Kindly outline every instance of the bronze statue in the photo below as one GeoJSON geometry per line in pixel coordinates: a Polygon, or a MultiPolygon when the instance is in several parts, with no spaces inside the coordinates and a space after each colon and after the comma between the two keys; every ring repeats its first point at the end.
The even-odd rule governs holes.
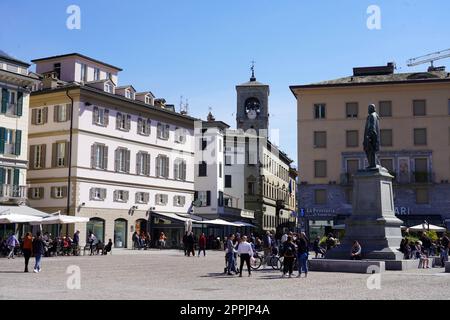
{"type": "Polygon", "coordinates": [[[377,155],[379,151],[380,143],[380,136],[379,117],[376,112],[376,108],[374,104],[370,104],[368,108],[368,112],[369,114],[367,118],[364,135],[364,140],[363,144],[364,148],[368,161],[369,165],[367,169],[372,169],[377,168],[377,165],[379,165],[379,161],[377,155]]]}

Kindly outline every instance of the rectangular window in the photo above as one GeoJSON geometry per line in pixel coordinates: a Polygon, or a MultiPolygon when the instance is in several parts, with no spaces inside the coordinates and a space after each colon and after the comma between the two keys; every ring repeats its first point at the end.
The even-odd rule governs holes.
{"type": "Polygon", "coordinates": [[[427,129],[425,128],[416,128],[418,129],[414,129],[414,145],[418,146],[422,146],[427,145],[427,129]]]}
{"type": "Polygon", "coordinates": [[[169,176],[169,159],[167,156],[163,155],[159,155],[156,160],[156,176],[159,177],[168,178],[169,176]]]}
{"type": "Polygon", "coordinates": [[[56,77],[59,79],[61,79],[61,63],[54,63],[53,70],[56,74],[56,77]]]}
{"type": "Polygon", "coordinates": [[[186,179],[186,161],[182,159],[175,159],[174,164],[174,179],[177,180],[185,181],[186,179]]]}
{"type": "Polygon", "coordinates": [[[392,101],[380,101],[379,104],[379,113],[381,117],[392,117],[392,101]]]}
{"type": "Polygon", "coordinates": [[[96,169],[107,170],[108,162],[108,148],[106,145],[97,143],[91,146],[91,168],[96,169]]]}
{"type": "Polygon", "coordinates": [[[247,191],[248,195],[255,195],[255,182],[248,182],[247,187],[247,191]]]}
{"type": "Polygon", "coordinates": [[[416,116],[425,116],[426,114],[426,100],[414,100],[413,103],[413,115],[416,116]]]}
{"type": "Polygon", "coordinates": [[[129,131],[131,126],[131,116],[126,114],[123,114],[119,112],[116,115],[116,129],[123,131],[129,131]]]}
{"type": "Polygon", "coordinates": [[[381,129],[380,132],[380,142],[381,146],[390,147],[394,146],[393,145],[393,133],[392,129],[381,129]]]}
{"type": "Polygon", "coordinates": [[[201,207],[205,207],[209,205],[208,202],[208,191],[198,191],[197,196],[198,201],[199,199],[200,205],[201,207]]]}
{"type": "Polygon", "coordinates": [[[230,175],[225,175],[225,188],[231,188],[232,186],[232,176],[230,175]]]}
{"type": "Polygon", "coordinates": [[[318,178],[323,178],[327,176],[327,161],[325,160],[315,160],[314,163],[315,177],[318,178]]]}
{"type": "Polygon", "coordinates": [[[94,68],[94,81],[96,81],[100,79],[100,69],[98,68],[94,68]]]}
{"type": "Polygon", "coordinates": [[[45,107],[41,108],[33,108],[31,111],[31,124],[38,125],[42,125],[46,123],[47,123],[48,111],[48,107],[45,107]]]}
{"type": "Polygon", "coordinates": [[[64,104],[62,105],[55,105],[54,108],[54,121],[57,122],[65,122],[69,120],[70,118],[70,104],[64,104]]]}
{"type": "Polygon", "coordinates": [[[314,148],[326,148],[327,144],[327,135],[326,131],[315,131],[314,134],[314,148]]]}
{"type": "MultiPolygon", "coordinates": [[[[231,166],[232,164],[232,156],[230,155],[225,155],[225,166],[231,166]]],[[[449,131],[450,133],[450,128],[449,131]]],[[[450,145],[450,142],[449,143],[450,145]]]]}
{"type": "Polygon", "coordinates": [[[350,103],[346,103],[346,117],[349,118],[357,118],[358,116],[358,108],[359,110],[358,103],[356,102],[352,102],[350,103]]]}
{"type": "Polygon", "coordinates": [[[150,119],[138,118],[137,125],[137,133],[141,135],[148,136],[150,135],[151,131],[151,121],[150,119]]]}
{"type": "Polygon", "coordinates": [[[350,130],[346,131],[346,145],[349,149],[350,148],[358,147],[359,143],[358,135],[358,131],[356,130],[350,130]]]}
{"type": "Polygon", "coordinates": [[[416,204],[429,204],[429,196],[428,189],[416,189],[416,204]]]}
{"type": "Polygon", "coordinates": [[[81,68],[80,79],[81,82],[86,82],[87,80],[87,65],[85,64],[81,64],[81,68]]]}
{"type": "Polygon", "coordinates": [[[222,162],[219,162],[219,178],[222,178],[222,174],[223,168],[222,162]]]}
{"type": "Polygon", "coordinates": [[[147,204],[149,201],[149,193],[143,192],[137,192],[135,195],[136,199],[135,200],[136,203],[145,204],[147,204]]]}
{"type": "Polygon", "coordinates": [[[203,162],[199,163],[198,168],[198,176],[201,177],[206,177],[207,175],[207,163],[205,161],[201,161],[203,162]]]}
{"type": "Polygon", "coordinates": [[[325,119],[326,117],[326,105],[324,104],[315,104],[314,107],[314,111],[315,119],[325,119]]]}
{"type": "Polygon", "coordinates": [[[130,169],[130,151],[125,148],[117,148],[115,152],[115,171],[118,172],[129,173],[130,169]]]}
{"type": "Polygon", "coordinates": [[[105,127],[107,127],[109,123],[109,110],[104,108],[99,108],[101,107],[94,106],[93,111],[93,124],[105,127]]]}
{"type": "Polygon", "coordinates": [[[42,145],[34,145],[30,147],[30,153],[29,157],[31,161],[31,169],[40,169],[45,168],[46,145],[42,145]]]}
{"type": "Polygon", "coordinates": [[[104,188],[91,188],[90,191],[90,200],[99,201],[104,201],[106,198],[107,190],[104,188]]]}
{"type": "Polygon", "coordinates": [[[168,200],[168,195],[166,194],[156,194],[155,197],[155,202],[158,206],[159,205],[163,206],[167,204],[168,200]]]}
{"type": "Polygon", "coordinates": [[[115,190],[114,193],[114,201],[117,202],[121,202],[125,203],[128,202],[129,194],[129,192],[124,190],[115,190]]]}
{"type": "Polygon", "coordinates": [[[63,186],[57,186],[55,187],[51,187],[51,197],[55,199],[61,199],[66,197],[67,189],[67,187],[63,186]]]}
{"type": "Polygon", "coordinates": [[[69,149],[68,142],[64,141],[60,142],[57,142],[53,144],[52,149],[53,147],[52,154],[52,167],[66,167],[68,164],[68,155],[69,149]]]}
{"type": "Polygon", "coordinates": [[[183,207],[185,204],[185,197],[183,196],[174,196],[174,206],[179,207],[183,207]]]}
{"type": "Polygon", "coordinates": [[[161,123],[158,123],[157,126],[157,137],[160,139],[164,140],[168,140],[169,139],[170,129],[170,125],[161,123]]]}
{"type": "Polygon", "coordinates": [[[150,176],[150,156],[151,155],[146,152],[138,152],[136,156],[136,173],[137,175],[150,176]]]}
{"type": "Polygon", "coordinates": [[[177,143],[184,144],[186,141],[186,133],[184,128],[180,128],[176,127],[175,130],[175,142],[177,143]]]}
{"type": "Polygon", "coordinates": [[[323,189],[318,189],[314,190],[314,203],[317,205],[323,205],[327,204],[327,190],[323,189]]]}
{"type": "Polygon", "coordinates": [[[44,196],[44,188],[42,187],[33,187],[35,188],[30,188],[29,195],[30,198],[35,200],[40,199],[42,199],[44,196]]]}
{"type": "Polygon", "coordinates": [[[417,183],[426,183],[430,181],[428,166],[428,159],[426,158],[418,158],[414,159],[414,165],[415,169],[414,174],[414,181],[417,183]]]}

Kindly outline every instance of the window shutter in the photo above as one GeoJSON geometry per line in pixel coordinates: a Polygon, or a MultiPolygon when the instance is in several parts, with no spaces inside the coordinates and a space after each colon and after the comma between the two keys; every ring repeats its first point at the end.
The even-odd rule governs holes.
{"type": "Polygon", "coordinates": [[[92,199],[93,201],[94,197],[95,188],[91,188],[90,191],[90,196],[89,197],[91,201],[92,199]]]}
{"type": "Polygon", "coordinates": [[[143,124],[143,120],[142,118],[138,118],[137,127],[138,132],[137,132],[138,134],[142,134],[143,124]]]}
{"type": "Polygon", "coordinates": [[[54,200],[55,196],[55,187],[51,187],[51,196],[50,194],[51,198],[53,198],[54,200]]]}
{"type": "Polygon", "coordinates": [[[108,191],[104,188],[100,189],[101,191],[101,199],[104,200],[106,199],[106,191],[108,191]]]}
{"type": "Polygon", "coordinates": [[[157,126],[157,137],[160,138],[162,137],[161,130],[162,127],[161,123],[158,123],[157,126]]]}
{"type": "Polygon", "coordinates": [[[68,190],[67,186],[63,186],[65,187],[62,187],[62,197],[64,198],[68,196],[68,190]]]}
{"type": "Polygon", "coordinates": [[[141,174],[141,167],[144,166],[143,156],[140,155],[143,153],[139,152],[138,152],[136,156],[136,174],[141,174]]]}
{"type": "Polygon", "coordinates": [[[129,131],[130,131],[131,127],[131,115],[127,115],[126,118],[126,130],[129,131]]]}
{"type": "Polygon", "coordinates": [[[36,110],[35,108],[31,110],[31,124],[36,125],[36,121],[37,115],[36,117],[37,109],[36,110]]]}
{"type": "Polygon", "coordinates": [[[20,171],[19,169],[14,169],[13,174],[13,184],[14,186],[18,186],[19,185],[20,171]]]}
{"type": "Polygon", "coordinates": [[[70,147],[71,147],[68,141],[66,141],[65,144],[64,166],[67,167],[69,166],[70,147]]]}
{"type": "Polygon", "coordinates": [[[116,129],[120,129],[120,123],[122,118],[122,114],[118,112],[116,115],[116,129]]]}
{"type": "Polygon", "coordinates": [[[53,143],[52,146],[52,166],[53,168],[57,167],[57,143],[53,143]]]}
{"type": "Polygon", "coordinates": [[[93,109],[93,124],[97,124],[99,121],[99,110],[97,106],[94,106],[93,109]]]}
{"type": "Polygon", "coordinates": [[[139,202],[138,199],[139,201],[139,197],[140,193],[138,192],[137,192],[135,194],[135,203],[139,203],[139,202]]]}
{"type": "Polygon", "coordinates": [[[206,205],[209,206],[211,205],[211,191],[206,191],[207,195],[207,201],[206,205]]]}
{"type": "Polygon", "coordinates": [[[72,114],[71,115],[72,111],[72,104],[66,104],[66,120],[71,120],[72,114]]]}
{"type": "Polygon", "coordinates": [[[223,207],[223,192],[221,191],[219,191],[218,205],[219,207],[223,207]]]}
{"type": "Polygon", "coordinates": [[[61,111],[61,106],[59,105],[55,105],[54,108],[54,122],[59,122],[59,115],[61,111]]]}
{"type": "Polygon", "coordinates": [[[42,113],[43,111],[43,124],[47,123],[48,121],[48,107],[44,107],[42,113]]]}
{"type": "Polygon", "coordinates": [[[21,153],[21,149],[22,131],[20,130],[16,130],[15,135],[15,155],[20,155],[21,153]]]}
{"type": "Polygon", "coordinates": [[[151,134],[151,120],[149,119],[147,119],[146,134],[149,135],[151,134]]]}
{"type": "Polygon", "coordinates": [[[35,152],[36,146],[32,145],[34,146],[30,146],[29,157],[29,165],[30,169],[36,169],[35,162],[35,152]]]}
{"type": "Polygon", "coordinates": [[[40,187],[39,190],[39,199],[43,199],[44,197],[44,187],[40,187]]]}
{"type": "Polygon", "coordinates": [[[129,198],[129,191],[125,191],[123,192],[124,196],[124,201],[127,202],[128,202],[129,198]]]}
{"type": "Polygon", "coordinates": [[[116,201],[117,201],[118,197],[118,190],[114,190],[113,195],[113,200],[116,201]]]}
{"type": "Polygon", "coordinates": [[[103,165],[102,169],[107,170],[108,168],[108,146],[104,146],[103,149],[103,161],[102,165],[103,165]]]}
{"type": "Polygon", "coordinates": [[[29,199],[33,198],[32,197],[33,191],[34,188],[28,188],[27,193],[28,200],[29,199]]]}
{"type": "Polygon", "coordinates": [[[155,164],[156,172],[156,176],[158,177],[160,176],[161,162],[161,156],[158,156],[156,159],[156,166],[155,164]]]}
{"type": "Polygon", "coordinates": [[[109,125],[109,111],[110,110],[106,109],[105,108],[104,113],[103,125],[106,127],[109,125]]]}
{"type": "Polygon", "coordinates": [[[146,167],[145,174],[148,176],[150,176],[150,164],[151,166],[150,158],[150,154],[147,154],[146,157],[146,167]]]}
{"type": "Polygon", "coordinates": [[[166,125],[165,128],[165,130],[164,135],[165,139],[169,139],[170,129],[170,125],[166,125]]]}
{"type": "Polygon", "coordinates": [[[194,191],[194,201],[198,200],[198,191],[194,191]]]}
{"type": "Polygon", "coordinates": [[[9,101],[9,94],[7,89],[3,88],[2,87],[2,92],[1,109],[1,113],[6,113],[7,109],[7,105],[9,101]]]}
{"type": "Polygon", "coordinates": [[[18,116],[22,116],[23,112],[23,92],[18,92],[17,94],[17,98],[16,115],[18,116]]]}
{"type": "Polygon", "coordinates": [[[115,167],[114,167],[116,172],[119,171],[119,155],[120,149],[116,149],[115,152],[115,167]]]}
{"type": "Polygon", "coordinates": [[[126,165],[125,163],[126,167],[125,170],[126,172],[130,172],[130,158],[131,152],[130,150],[126,150],[126,165]]]}
{"type": "Polygon", "coordinates": [[[186,161],[183,161],[182,164],[182,180],[186,180],[186,161]]]}
{"type": "Polygon", "coordinates": [[[164,163],[165,167],[164,173],[164,177],[167,178],[169,177],[169,159],[168,157],[164,157],[164,161],[165,159],[164,163]]]}
{"type": "Polygon", "coordinates": [[[99,147],[94,144],[91,147],[91,168],[95,168],[97,153],[94,151],[96,151],[96,147],[99,147]]]}
{"type": "Polygon", "coordinates": [[[4,154],[5,145],[6,135],[6,129],[2,127],[0,127],[0,154],[4,154]]]}
{"type": "Polygon", "coordinates": [[[149,198],[150,194],[148,193],[144,193],[144,202],[147,203],[149,202],[149,198]]]}
{"type": "Polygon", "coordinates": [[[175,160],[174,165],[174,179],[178,179],[179,177],[179,161],[177,160],[175,160]]]}
{"type": "Polygon", "coordinates": [[[41,145],[41,159],[40,157],[41,168],[45,168],[46,166],[46,144],[42,144],[44,145],[41,145]]]}
{"type": "Polygon", "coordinates": [[[5,180],[5,169],[0,167],[0,185],[4,184],[5,180]]]}

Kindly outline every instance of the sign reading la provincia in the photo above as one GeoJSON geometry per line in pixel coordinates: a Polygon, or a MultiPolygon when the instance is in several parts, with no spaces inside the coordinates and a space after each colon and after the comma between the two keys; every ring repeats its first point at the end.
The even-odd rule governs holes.
{"type": "MultiPolygon", "coordinates": [[[[337,212],[336,209],[330,208],[303,208],[299,210],[301,211],[299,212],[304,212],[305,217],[332,217],[336,216],[337,212]]],[[[395,215],[403,215],[403,216],[412,214],[411,209],[412,208],[406,207],[395,207],[395,215]]]]}

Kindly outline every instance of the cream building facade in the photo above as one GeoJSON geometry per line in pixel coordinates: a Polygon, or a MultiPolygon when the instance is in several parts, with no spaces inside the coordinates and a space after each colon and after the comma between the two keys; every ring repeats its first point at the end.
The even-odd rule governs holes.
{"type": "Polygon", "coordinates": [[[368,105],[374,103],[381,118],[381,144],[380,161],[394,176],[394,195],[397,215],[408,225],[421,223],[425,220],[431,223],[448,225],[450,216],[450,73],[441,71],[395,74],[393,63],[383,67],[355,68],[352,76],[308,85],[290,86],[297,100],[298,156],[300,172],[300,194],[299,205],[310,219],[310,225],[313,229],[340,223],[351,213],[352,183],[352,175],[359,169],[365,168],[367,163],[362,146],[364,129],[368,105]]]}

